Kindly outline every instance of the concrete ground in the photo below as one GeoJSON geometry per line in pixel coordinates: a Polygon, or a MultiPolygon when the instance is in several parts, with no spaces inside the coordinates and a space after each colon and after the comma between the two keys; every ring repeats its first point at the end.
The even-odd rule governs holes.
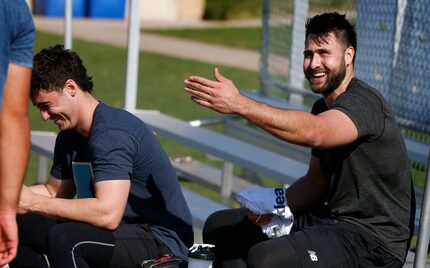
{"type": "MultiPolygon", "coordinates": [[[[233,48],[220,45],[187,40],[150,33],[141,33],[140,40],[140,47],[141,51],[152,52],[185,59],[189,59],[215,64],[213,65],[221,64],[227,66],[249,70],[258,71],[260,56],[258,52],[250,50],[233,48]]],[[[127,21],[118,20],[82,19],[75,19],[72,24],[73,30],[73,38],[94,42],[104,43],[122,47],[127,47],[127,21]]],[[[257,20],[252,20],[248,21],[224,22],[200,22],[196,21],[188,22],[163,22],[141,21],[141,29],[160,28],[192,28],[215,27],[237,27],[256,26],[261,25],[261,21],[257,20]]],[[[64,35],[64,26],[63,19],[57,18],[39,17],[35,15],[34,20],[37,31],[64,35]]],[[[404,268],[413,268],[414,253],[409,251],[404,268]]],[[[195,230],[195,241],[201,244],[201,230],[195,230]]],[[[426,267],[430,267],[430,262],[427,262],[426,267]]]]}
{"type": "MultiPolygon", "coordinates": [[[[214,64],[215,65],[220,64],[231,67],[235,67],[248,70],[258,71],[260,57],[258,52],[252,50],[232,48],[220,45],[199,42],[187,40],[150,33],[141,33],[140,40],[140,48],[142,51],[153,52],[185,59],[190,59],[214,64]]],[[[127,47],[127,21],[123,20],[105,20],[83,19],[75,19],[72,24],[73,38],[76,38],[88,41],[111,44],[122,47],[127,47]]],[[[64,26],[63,19],[58,18],[42,17],[35,16],[34,20],[37,30],[45,32],[64,35],[64,26]]],[[[198,22],[172,23],[163,22],[159,23],[153,22],[141,22],[141,29],[156,28],[162,28],[173,27],[177,28],[188,27],[217,27],[227,26],[227,23],[205,23],[199,24],[198,22]]],[[[258,25],[258,21],[247,21],[247,23],[243,22],[237,22],[229,25],[235,26],[258,25]]]]}

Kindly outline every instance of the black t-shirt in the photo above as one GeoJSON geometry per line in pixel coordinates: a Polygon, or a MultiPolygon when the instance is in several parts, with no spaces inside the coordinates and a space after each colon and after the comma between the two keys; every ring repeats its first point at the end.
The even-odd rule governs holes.
{"type": "Polygon", "coordinates": [[[354,123],[358,131],[358,139],[354,142],[344,146],[328,149],[313,149],[312,154],[320,159],[321,168],[332,178],[327,203],[329,211],[335,216],[343,220],[357,224],[380,240],[393,255],[403,261],[407,250],[407,243],[410,233],[410,223],[411,213],[415,211],[411,202],[411,174],[405,145],[400,131],[396,123],[394,115],[379,92],[365,83],[357,79],[353,79],[345,92],[339,95],[331,107],[327,106],[322,98],[313,105],[312,114],[318,114],[329,109],[336,109],[346,114],[354,123]]]}

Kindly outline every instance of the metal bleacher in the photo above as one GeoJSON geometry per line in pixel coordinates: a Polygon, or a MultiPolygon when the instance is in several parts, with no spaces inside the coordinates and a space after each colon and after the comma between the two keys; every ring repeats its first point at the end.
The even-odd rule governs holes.
{"type": "MultiPolygon", "coordinates": [[[[192,127],[189,123],[164,114],[152,111],[136,111],[135,115],[141,119],[156,133],[196,149],[218,157],[227,161],[247,168],[253,171],[276,179],[286,184],[292,184],[296,179],[305,174],[307,168],[306,164],[256,146],[204,128],[192,127]]],[[[48,132],[32,131],[31,136],[32,151],[39,153],[39,176],[43,182],[46,177],[47,162],[46,158],[52,158],[54,147],[56,134],[52,132],[48,132]]],[[[187,202],[190,207],[196,227],[202,229],[204,221],[209,214],[215,211],[227,207],[220,203],[212,201],[196,193],[183,189],[187,202]]],[[[232,181],[233,177],[231,172],[227,172],[223,177],[218,185],[227,189],[228,193],[231,194],[232,181]]],[[[256,186],[249,183],[244,182],[233,190],[236,192],[245,187],[256,186]]],[[[174,163],[174,159],[172,162],[178,172],[185,172],[183,167],[174,163]]],[[[217,175],[219,176],[223,173],[218,171],[217,175]]],[[[199,177],[202,181],[206,176],[199,177]]]]}

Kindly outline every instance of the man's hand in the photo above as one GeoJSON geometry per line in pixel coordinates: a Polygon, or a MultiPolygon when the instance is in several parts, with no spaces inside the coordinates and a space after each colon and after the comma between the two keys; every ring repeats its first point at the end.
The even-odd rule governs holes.
{"type": "Polygon", "coordinates": [[[18,232],[16,220],[16,215],[15,211],[0,211],[0,267],[2,267],[6,264],[12,261],[15,257],[17,252],[18,240],[18,232]]]}
{"type": "Polygon", "coordinates": [[[270,222],[272,215],[273,214],[256,214],[251,211],[248,209],[246,209],[246,213],[249,220],[255,225],[262,227],[266,225],[270,222]]]}
{"type": "Polygon", "coordinates": [[[244,106],[243,104],[246,100],[246,97],[242,96],[232,81],[226,78],[220,74],[216,67],[214,70],[214,76],[215,80],[210,80],[202,77],[192,76],[184,81],[185,86],[184,90],[192,95],[192,100],[198,104],[224,114],[228,114],[239,113],[244,106]]]}

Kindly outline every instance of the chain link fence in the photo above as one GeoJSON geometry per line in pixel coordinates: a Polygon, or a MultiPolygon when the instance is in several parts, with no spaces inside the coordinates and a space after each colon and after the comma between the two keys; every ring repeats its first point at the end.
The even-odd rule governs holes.
{"type": "Polygon", "coordinates": [[[414,135],[424,140],[426,134],[430,134],[430,85],[427,80],[430,67],[430,57],[428,52],[430,48],[430,19],[427,15],[430,10],[430,4],[425,0],[374,1],[368,0],[359,0],[357,4],[357,29],[359,45],[356,67],[357,76],[379,89],[389,102],[396,115],[401,126],[425,135],[414,135]]]}
{"type": "Polygon", "coordinates": [[[356,25],[358,44],[355,66],[357,77],[367,82],[379,90],[390,103],[398,119],[399,124],[406,130],[406,134],[429,142],[428,137],[430,130],[430,84],[427,80],[430,63],[430,19],[428,15],[430,11],[430,5],[427,0],[383,0],[379,1],[369,0],[332,1],[312,0],[307,1],[297,0],[263,0],[263,27],[261,57],[260,86],[261,94],[291,100],[294,95],[299,95],[303,97],[300,101],[304,104],[310,105],[316,97],[308,89],[302,73],[302,56],[304,40],[304,30],[303,26],[307,18],[319,13],[335,11],[346,15],[348,19],[356,25]]]}

